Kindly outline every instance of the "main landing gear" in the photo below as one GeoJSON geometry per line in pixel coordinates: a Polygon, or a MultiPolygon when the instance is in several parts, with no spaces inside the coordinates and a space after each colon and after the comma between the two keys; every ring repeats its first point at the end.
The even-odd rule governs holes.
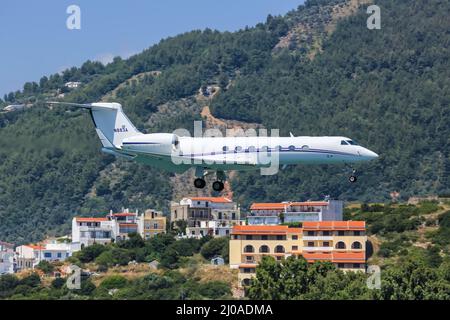
{"type": "MultiPolygon", "coordinates": [[[[202,168],[197,167],[196,169],[196,173],[194,174],[198,177],[194,180],[194,186],[199,189],[203,189],[206,185],[204,178],[208,173],[202,168]]],[[[224,188],[224,181],[226,180],[226,176],[224,172],[222,171],[217,171],[216,175],[217,177],[217,181],[214,181],[212,185],[213,190],[219,192],[223,190],[224,188]]]]}

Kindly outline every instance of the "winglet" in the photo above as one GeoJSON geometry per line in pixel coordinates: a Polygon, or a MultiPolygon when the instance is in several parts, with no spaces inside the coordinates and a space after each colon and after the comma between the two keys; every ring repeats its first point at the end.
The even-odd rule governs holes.
{"type": "Polygon", "coordinates": [[[291,131],[290,133],[290,137],[293,137],[291,138],[295,137],[291,131]]]}

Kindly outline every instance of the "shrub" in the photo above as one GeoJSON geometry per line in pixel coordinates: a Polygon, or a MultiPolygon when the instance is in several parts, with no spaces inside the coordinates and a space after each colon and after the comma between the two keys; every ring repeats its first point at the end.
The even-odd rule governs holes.
{"type": "Polygon", "coordinates": [[[107,277],[101,282],[100,286],[101,288],[112,289],[119,289],[124,288],[127,284],[128,282],[126,278],[122,276],[118,275],[113,275],[108,277],[107,277]]]}

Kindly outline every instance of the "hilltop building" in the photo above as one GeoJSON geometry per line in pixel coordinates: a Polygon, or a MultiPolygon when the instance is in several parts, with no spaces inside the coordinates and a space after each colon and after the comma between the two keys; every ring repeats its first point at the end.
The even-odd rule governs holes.
{"type": "Polygon", "coordinates": [[[160,212],[152,210],[146,210],[145,213],[140,216],[138,222],[138,230],[141,235],[143,239],[147,240],[159,234],[166,233],[167,222],[167,218],[160,212]]]}
{"type": "Polygon", "coordinates": [[[80,82],[74,81],[69,82],[65,83],[65,87],[72,89],[75,89],[79,87],[82,83],[80,82]]]}
{"type": "Polygon", "coordinates": [[[331,261],[336,267],[345,271],[365,271],[366,257],[366,229],[364,221],[323,221],[321,222],[304,222],[302,228],[291,228],[287,226],[252,225],[244,226],[235,226],[232,231],[229,254],[230,268],[239,269],[239,283],[243,286],[248,285],[255,274],[256,266],[264,255],[269,255],[278,260],[294,255],[302,256],[310,263],[317,261],[331,261]]]}
{"type": "Polygon", "coordinates": [[[29,244],[16,247],[15,251],[17,263],[17,270],[21,270],[34,268],[37,265],[42,261],[54,262],[59,261],[63,261],[70,257],[75,252],[81,249],[79,245],[75,243],[59,243],[56,241],[51,241],[51,242],[40,244],[35,245],[29,244]]]}
{"type": "Polygon", "coordinates": [[[225,236],[230,235],[231,230],[234,225],[241,225],[245,222],[241,220],[240,207],[230,199],[223,197],[192,197],[188,198],[184,198],[178,203],[171,203],[171,221],[176,229],[179,221],[186,221],[186,235],[190,237],[200,237],[208,235],[215,236],[225,236]]]}
{"type": "Polygon", "coordinates": [[[95,243],[100,244],[106,244],[115,241],[126,240],[129,233],[138,233],[138,212],[132,213],[127,210],[121,213],[114,213],[111,211],[107,216],[95,218],[85,217],[74,217],[72,221],[72,242],[79,243],[83,246],[88,246],[95,243]]]}
{"type": "Polygon", "coordinates": [[[3,242],[0,241],[0,275],[14,273],[16,269],[16,262],[14,250],[14,245],[9,243],[3,242]]]}
{"type": "Polygon", "coordinates": [[[250,208],[250,212],[247,216],[248,225],[277,225],[283,223],[294,223],[308,221],[341,221],[343,218],[343,201],[333,200],[325,200],[323,201],[289,202],[273,203],[253,203],[250,208]]]}
{"type": "Polygon", "coordinates": [[[127,208],[120,213],[113,213],[112,211],[104,217],[91,218],[89,217],[74,217],[72,221],[72,243],[78,243],[82,246],[89,246],[93,244],[105,244],[118,241],[127,240],[130,233],[139,233],[143,239],[149,239],[157,234],[166,232],[166,218],[159,212],[152,210],[147,210],[144,214],[140,215],[136,212],[130,212],[127,208]]]}

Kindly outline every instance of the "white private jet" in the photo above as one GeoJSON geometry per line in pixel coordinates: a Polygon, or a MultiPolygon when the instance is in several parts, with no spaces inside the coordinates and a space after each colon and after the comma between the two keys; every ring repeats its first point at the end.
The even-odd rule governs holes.
{"type": "MultiPolygon", "coordinates": [[[[349,165],[357,162],[366,161],[378,158],[377,154],[359,145],[352,139],[345,137],[313,137],[307,136],[291,137],[199,137],[181,136],[171,133],[158,133],[144,134],[138,131],[125,114],[120,103],[101,103],[83,104],[56,102],[49,102],[49,104],[58,104],[78,107],[88,109],[103,147],[102,152],[132,160],[175,173],[181,173],[193,167],[196,169],[195,188],[204,188],[206,184],[203,176],[215,170],[217,179],[212,186],[215,191],[223,191],[226,178],[225,171],[232,170],[251,170],[271,167],[275,163],[277,167],[298,164],[344,164],[349,165]]],[[[353,183],[357,181],[356,172],[353,168],[349,181],[353,183]]]]}

